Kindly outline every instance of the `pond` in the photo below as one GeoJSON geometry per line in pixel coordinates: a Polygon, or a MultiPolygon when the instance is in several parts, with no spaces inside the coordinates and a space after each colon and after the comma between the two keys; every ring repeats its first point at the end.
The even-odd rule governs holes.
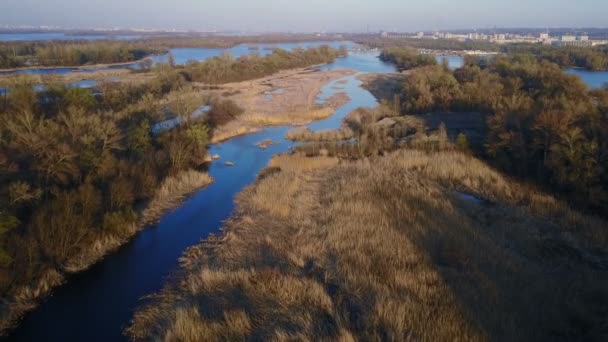
{"type": "Polygon", "coordinates": [[[608,84],[608,71],[591,71],[583,69],[577,68],[568,68],[565,73],[576,75],[580,77],[591,89],[596,89],[600,88],[604,85],[608,84]]]}
{"type": "Polygon", "coordinates": [[[447,60],[448,66],[451,70],[454,70],[460,68],[465,65],[464,64],[464,59],[462,56],[452,55],[449,55],[445,56],[436,56],[437,64],[438,62],[440,64],[447,60]]]}

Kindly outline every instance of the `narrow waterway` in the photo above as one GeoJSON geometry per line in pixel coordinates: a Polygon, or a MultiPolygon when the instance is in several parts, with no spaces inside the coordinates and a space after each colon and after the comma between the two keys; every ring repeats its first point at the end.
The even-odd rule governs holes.
{"type": "MultiPolygon", "coordinates": [[[[237,137],[210,147],[210,153],[220,155],[220,159],[212,164],[209,171],[215,181],[208,187],[195,193],[180,207],[164,216],[159,223],[142,231],[130,242],[87,271],[70,277],[66,285],[59,288],[35,310],[28,314],[8,339],[12,341],[121,341],[126,339],[122,334],[137,307],[143,303],[143,297],[159,290],[178,265],[178,259],[185,249],[197,243],[212,233],[217,233],[234,208],[234,198],[244,187],[253,182],[260,170],[266,166],[273,155],[287,151],[295,144],[284,139],[285,134],[292,127],[276,127],[265,129],[259,132],[237,137]],[[263,151],[255,144],[270,138],[275,143],[263,151]],[[223,165],[227,161],[235,163],[232,167],[223,165]]],[[[313,130],[339,128],[344,116],[357,107],[377,105],[376,99],[362,87],[355,74],[324,85],[319,98],[319,102],[337,92],[346,92],[351,100],[328,118],[308,125],[313,130]]],[[[380,61],[375,53],[353,53],[317,69],[324,70],[343,68],[353,69],[361,73],[370,72],[388,73],[396,71],[392,65],[380,61]]],[[[456,67],[461,62],[452,58],[449,66],[456,67]]]]}
{"type": "MultiPolygon", "coordinates": [[[[234,208],[234,198],[244,187],[253,182],[260,170],[266,166],[273,155],[289,151],[293,144],[283,138],[291,127],[273,127],[255,133],[237,137],[210,147],[210,153],[220,155],[220,159],[212,164],[209,171],[215,181],[208,187],[197,192],[180,207],[164,216],[159,223],[142,231],[130,242],[87,271],[71,276],[66,284],[56,290],[52,296],[24,318],[20,325],[9,338],[15,341],[118,341],[127,339],[121,334],[129,322],[135,309],[142,304],[143,297],[161,289],[167,278],[178,266],[177,260],[186,248],[195,244],[212,233],[217,233],[234,208]],[[269,138],[276,143],[264,150],[257,147],[256,143],[269,138]],[[227,160],[235,164],[231,167],[224,165],[227,160]]],[[[310,125],[311,130],[339,128],[342,119],[348,112],[360,106],[373,106],[377,104],[375,98],[360,86],[361,82],[354,76],[349,76],[325,85],[319,97],[319,102],[337,92],[346,92],[352,100],[337,110],[333,116],[310,125]]],[[[348,68],[363,72],[394,72],[394,67],[379,60],[376,54],[356,53],[319,68],[325,70],[337,68],[348,68]]]]}

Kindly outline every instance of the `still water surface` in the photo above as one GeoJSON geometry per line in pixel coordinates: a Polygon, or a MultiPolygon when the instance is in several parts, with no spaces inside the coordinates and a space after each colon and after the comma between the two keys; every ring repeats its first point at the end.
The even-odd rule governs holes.
{"type": "Polygon", "coordinates": [[[605,85],[608,85],[608,71],[591,71],[583,69],[577,68],[570,68],[566,70],[566,74],[567,73],[579,76],[590,88],[595,89],[600,88],[605,85]]]}

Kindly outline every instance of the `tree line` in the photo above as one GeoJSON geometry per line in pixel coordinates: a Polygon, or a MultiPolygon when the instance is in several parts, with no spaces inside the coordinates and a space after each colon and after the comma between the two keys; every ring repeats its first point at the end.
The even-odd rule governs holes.
{"type": "Polygon", "coordinates": [[[305,67],[320,64],[325,64],[333,61],[339,56],[347,54],[345,47],[338,50],[325,45],[317,48],[301,49],[296,49],[289,51],[278,49],[273,50],[271,54],[264,56],[255,53],[235,58],[229,53],[200,62],[192,62],[188,64],[183,68],[184,72],[192,81],[210,84],[215,84],[244,81],[270,75],[281,70],[305,67]]]}
{"type": "Polygon", "coordinates": [[[102,64],[132,62],[153,54],[165,53],[171,48],[229,48],[241,44],[263,44],[316,41],[336,41],[335,37],[318,37],[310,35],[266,35],[264,36],[238,37],[224,37],[220,36],[208,37],[154,37],[129,41],[112,41],[108,40],[96,41],[43,41],[21,42],[0,42],[0,69],[15,68],[33,66],[78,66],[90,64],[102,64]]]}
{"type": "Polygon", "coordinates": [[[413,39],[406,38],[390,39],[373,36],[361,35],[352,37],[355,42],[376,48],[385,49],[397,47],[408,47],[420,49],[445,50],[463,51],[464,50],[479,50],[491,52],[497,52],[508,55],[519,54],[528,54],[533,55],[540,60],[546,60],[557,64],[562,67],[578,67],[590,70],[608,70],[608,47],[604,46],[596,47],[562,47],[529,43],[498,44],[482,41],[462,41],[443,39],[413,39]]]}
{"type": "Polygon", "coordinates": [[[382,51],[379,58],[385,62],[390,62],[394,64],[402,71],[416,68],[424,66],[433,65],[437,64],[435,57],[432,55],[420,54],[416,49],[409,47],[390,47],[382,51]]]}
{"type": "Polygon", "coordinates": [[[52,41],[48,42],[18,42],[0,43],[0,68],[14,68],[32,66],[79,66],[91,64],[100,64],[119,63],[135,61],[155,53],[165,53],[167,49],[160,47],[154,47],[143,42],[111,41],[52,41]]]}
{"type": "Polygon", "coordinates": [[[403,82],[400,100],[403,113],[457,112],[479,112],[487,114],[487,125],[485,155],[497,166],[515,175],[532,179],[568,194],[572,200],[605,211],[608,207],[608,90],[588,91],[586,85],[576,76],[565,74],[559,65],[545,61],[538,61],[535,57],[527,55],[516,55],[508,57],[499,57],[491,63],[470,59],[465,67],[452,71],[444,66],[427,66],[416,69],[403,82]]]}

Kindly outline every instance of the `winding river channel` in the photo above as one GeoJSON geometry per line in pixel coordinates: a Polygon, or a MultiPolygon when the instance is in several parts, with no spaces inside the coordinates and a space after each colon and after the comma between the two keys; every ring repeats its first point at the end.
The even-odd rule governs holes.
{"type": "MultiPolygon", "coordinates": [[[[210,147],[210,153],[220,155],[221,159],[211,165],[209,173],[215,180],[210,186],[195,193],[177,209],[164,215],[159,223],[142,231],[131,241],[87,271],[69,277],[68,282],[54,291],[53,295],[25,317],[18,328],[9,337],[12,341],[118,341],[127,339],[121,334],[129,322],[135,309],[144,302],[143,297],[161,289],[167,279],[178,266],[178,259],[185,249],[197,243],[212,233],[219,233],[221,226],[234,209],[234,198],[244,187],[253,182],[260,170],[266,166],[273,155],[286,152],[295,144],[284,139],[285,134],[291,127],[284,126],[265,129],[258,132],[237,137],[210,147]],[[269,138],[276,143],[264,150],[257,147],[256,143],[269,138]],[[224,166],[225,161],[233,161],[234,167],[224,166]]],[[[375,106],[377,101],[370,93],[362,88],[355,75],[336,80],[324,86],[318,100],[322,101],[336,92],[346,92],[352,99],[327,119],[312,123],[309,127],[314,130],[338,128],[345,114],[360,106],[375,106]]],[[[376,53],[351,53],[348,57],[338,59],[333,63],[318,67],[323,70],[346,68],[361,72],[395,72],[394,66],[379,61],[376,53]]]]}
{"type": "MultiPolygon", "coordinates": [[[[223,223],[233,211],[235,197],[244,187],[253,182],[260,170],[266,166],[273,155],[288,151],[295,144],[284,139],[285,134],[292,126],[270,127],[255,133],[236,137],[210,147],[210,155],[218,154],[222,158],[211,165],[209,172],[215,181],[209,186],[195,193],[178,208],[164,215],[159,223],[142,231],[131,241],[110,255],[87,271],[70,276],[67,283],[59,288],[35,310],[25,316],[18,328],[7,338],[12,341],[117,341],[126,340],[123,331],[127,326],[136,308],[145,302],[145,296],[159,290],[178,266],[178,259],[185,249],[199,242],[211,233],[219,233],[223,223]],[[269,138],[276,143],[265,149],[258,148],[255,144],[269,138]],[[235,163],[231,168],[223,163],[227,161],[235,163]]],[[[378,103],[369,92],[361,87],[361,83],[355,75],[330,82],[323,87],[318,101],[322,101],[336,92],[346,92],[351,100],[340,108],[329,118],[309,124],[309,129],[316,130],[338,128],[346,114],[359,106],[373,106],[378,103]]],[[[343,68],[352,69],[360,73],[372,72],[379,73],[395,72],[394,67],[377,59],[378,52],[352,52],[349,56],[318,68],[324,70],[343,68]]],[[[221,54],[221,49],[173,49],[177,63],[183,63],[188,59],[203,59],[221,54]]],[[[257,48],[238,46],[230,50],[235,56],[252,52],[270,51],[271,45],[260,44],[257,48]]],[[[463,62],[452,58],[448,60],[451,67],[457,67],[463,62]]],[[[301,47],[300,43],[281,48],[301,47]]]]}

